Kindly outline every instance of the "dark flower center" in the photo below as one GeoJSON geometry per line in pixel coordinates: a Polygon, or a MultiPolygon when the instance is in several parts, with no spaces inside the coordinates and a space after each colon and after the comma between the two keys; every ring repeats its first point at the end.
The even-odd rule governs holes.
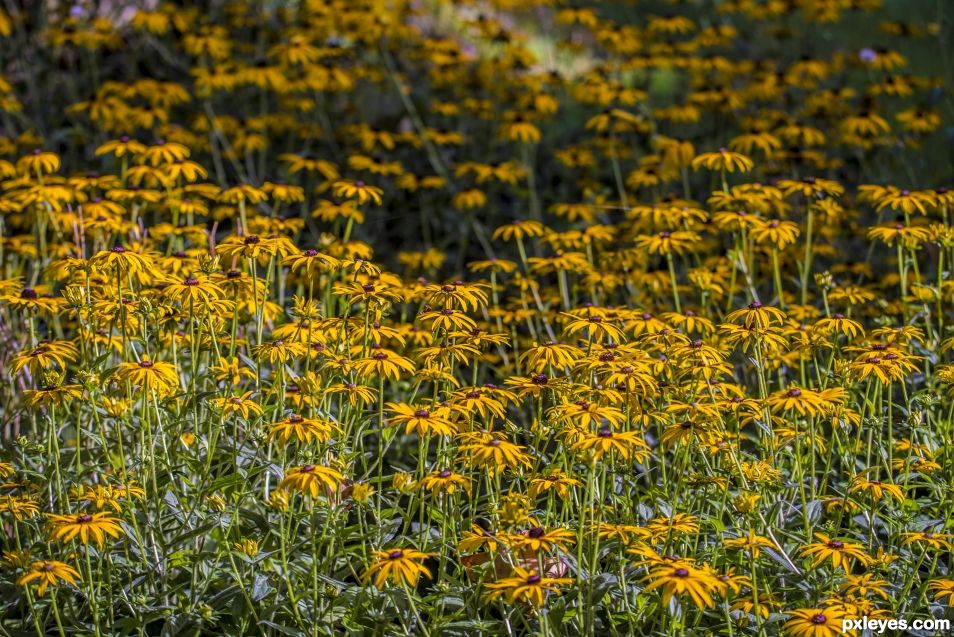
{"type": "Polygon", "coordinates": [[[828,542],[828,546],[833,549],[839,550],[843,548],[844,546],[843,542],[842,542],[838,540],[832,540],[828,542]]]}
{"type": "Polygon", "coordinates": [[[827,621],[827,617],[823,614],[819,613],[812,616],[810,621],[815,624],[825,624],[827,621]]]}
{"type": "Polygon", "coordinates": [[[81,523],[87,523],[91,522],[93,518],[91,515],[87,514],[81,514],[76,517],[76,522],[81,523]]]}
{"type": "Polygon", "coordinates": [[[401,550],[396,550],[389,553],[388,558],[391,560],[395,560],[403,558],[404,554],[405,553],[401,550]]]}
{"type": "Polygon", "coordinates": [[[19,298],[24,299],[38,299],[38,293],[34,289],[30,288],[25,288],[20,292],[19,298]]]}
{"type": "Polygon", "coordinates": [[[429,418],[430,414],[430,412],[426,409],[421,409],[414,412],[414,416],[417,418],[429,418]]]}
{"type": "Polygon", "coordinates": [[[545,528],[537,526],[539,527],[534,527],[528,530],[528,537],[535,539],[537,539],[545,535],[545,528]]]}
{"type": "Polygon", "coordinates": [[[541,580],[541,576],[536,574],[532,574],[526,578],[526,583],[532,585],[539,584],[541,580]]]}
{"type": "Polygon", "coordinates": [[[143,360],[139,362],[139,366],[142,368],[149,368],[153,367],[154,363],[150,360],[143,360]]]}
{"type": "Polygon", "coordinates": [[[683,578],[688,577],[689,575],[689,571],[685,568],[676,568],[673,573],[676,577],[683,578]]]}
{"type": "Polygon", "coordinates": [[[443,469],[438,472],[439,477],[443,478],[447,478],[451,476],[452,475],[452,471],[448,469],[443,469]]]}

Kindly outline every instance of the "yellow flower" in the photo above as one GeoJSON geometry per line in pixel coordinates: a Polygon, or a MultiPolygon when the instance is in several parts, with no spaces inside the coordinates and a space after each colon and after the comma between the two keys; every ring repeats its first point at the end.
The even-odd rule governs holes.
{"type": "Polygon", "coordinates": [[[382,200],[383,190],[378,187],[372,186],[360,180],[351,181],[339,180],[332,185],[332,192],[334,196],[346,199],[354,199],[360,205],[370,201],[377,205],[382,205],[382,200]]]}
{"type": "Polygon", "coordinates": [[[694,170],[702,168],[706,168],[710,170],[730,173],[738,171],[741,172],[748,172],[754,168],[754,162],[748,157],[740,153],[730,151],[726,148],[720,148],[719,151],[703,153],[693,159],[691,165],[694,170]]]}
{"type": "Polygon", "coordinates": [[[125,534],[115,518],[109,517],[107,513],[101,513],[66,515],[46,514],[53,525],[53,538],[61,541],[68,542],[77,537],[82,544],[87,544],[92,540],[98,545],[102,545],[107,536],[117,538],[125,534]]]}
{"type": "Polygon", "coordinates": [[[487,469],[492,475],[504,469],[516,469],[520,467],[529,467],[531,463],[530,458],[525,452],[523,448],[508,441],[495,434],[488,433],[465,434],[464,443],[460,447],[460,451],[466,462],[472,466],[487,469]]]}
{"type": "Polygon", "coordinates": [[[225,419],[233,415],[239,415],[244,419],[248,420],[250,415],[262,415],[263,411],[262,407],[254,401],[250,400],[253,391],[249,391],[239,396],[230,396],[213,398],[209,401],[217,410],[221,412],[225,419]]]}
{"type": "Polygon", "coordinates": [[[641,235],[636,238],[636,249],[644,250],[649,254],[669,255],[674,254],[683,254],[699,244],[700,238],[696,232],[679,230],[675,231],[663,231],[653,235],[641,235]]]}
{"type": "Polygon", "coordinates": [[[901,543],[905,546],[909,546],[914,544],[921,545],[937,550],[951,551],[952,545],[952,535],[947,533],[940,533],[929,531],[920,531],[918,532],[905,532],[901,534],[901,543]]]}
{"type": "Polygon", "coordinates": [[[420,552],[414,549],[396,549],[374,551],[374,561],[368,567],[361,576],[362,582],[366,584],[373,580],[375,586],[380,589],[389,579],[393,584],[403,586],[415,586],[422,575],[430,579],[431,571],[418,562],[431,558],[432,554],[420,552]]]}
{"type": "Polygon", "coordinates": [[[724,545],[726,549],[734,549],[747,551],[751,555],[752,559],[758,559],[761,553],[761,548],[769,548],[776,549],[775,544],[769,539],[756,534],[753,530],[749,530],[747,535],[724,540],[724,545]]]}
{"type": "Polygon", "coordinates": [[[179,379],[175,366],[171,363],[160,361],[154,361],[144,356],[139,362],[124,362],[119,365],[114,375],[122,382],[128,382],[132,385],[140,388],[145,393],[155,392],[161,396],[171,393],[179,387],[179,379]]]}
{"type": "Polygon", "coordinates": [[[583,485],[580,481],[575,478],[565,475],[558,471],[555,471],[544,476],[536,477],[531,479],[528,494],[531,498],[535,498],[542,494],[553,492],[559,500],[565,500],[569,498],[571,489],[583,485]]]}
{"type": "Polygon", "coordinates": [[[421,480],[420,485],[425,489],[431,492],[453,494],[459,489],[469,493],[471,488],[470,479],[463,475],[446,469],[437,470],[432,472],[421,480]]]}
{"type": "Polygon", "coordinates": [[[517,551],[524,550],[532,554],[540,552],[551,552],[555,549],[565,552],[569,551],[567,547],[575,542],[575,532],[560,528],[547,529],[541,526],[535,526],[515,534],[511,534],[504,538],[504,542],[517,551]]]}
{"type": "Polygon", "coordinates": [[[48,175],[58,171],[61,164],[59,156],[52,152],[39,149],[34,149],[31,153],[22,157],[18,160],[16,165],[17,171],[24,175],[34,175],[40,178],[45,174],[48,175]]]}
{"type": "Polygon", "coordinates": [[[571,450],[577,452],[583,452],[591,455],[591,462],[597,462],[610,452],[614,452],[623,460],[633,459],[637,462],[643,462],[648,458],[650,451],[649,447],[637,432],[613,432],[608,426],[600,429],[594,434],[587,433],[579,440],[571,446],[571,450]]]}
{"type": "Polygon", "coordinates": [[[712,608],[715,604],[712,594],[719,589],[720,583],[716,577],[706,570],[695,567],[683,561],[655,565],[643,579],[647,583],[643,592],[649,592],[656,589],[661,589],[663,606],[668,605],[670,600],[674,596],[688,595],[694,605],[698,608],[712,608]]]}
{"type": "Polygon", "coordinates": [[[505,241],[524,239],[530,237],[541,237],[548,231],[540,222],[524,220],[516,220],[508,224],[498,227],[494,232],[492,236],[494,240],[501,239],[505,241]]]}
{"type": "Polygon", "coordinates": [[[415,367],[412,361],[393,352],[382,348],[377,348],[369,357],[358,360],[354,362],[355,371],[362,377],[382,377],[386,379],[398,380],[403,372],[409,374],[415,373],[415,367]]]}
{"type": "Polygon", "coordinates": [[[844,610],[830,606],[823,608],[806,608],[786,612],[791,618],[783,625],[783,632],[788,637],[835,637],[846,634],[842,629],[842,619],[846,617],[844,610]]]}
{"type": "Polygon", "coordinates": [[[344,480],[344,476],[339,471],[326,467],[309,464],[291,467],[279,485],[279,489],[294,490],[312,497],[318,497],[324,488],[324,495],[329,496],[335,492],[344,480]]]}
{"type": "Polygon", "coordinates": [[[414,432],[423,437],[429,435],[450,436],[456,432],[456,426],[449,419],[451,411],[448,407],[434,406],[428,408],[418,407],[402,403],[387,403],[387,407],[394,414],[388,418],[389,424],[404,425],[408,434],[414,432]]]}
{"type": "Polygon", "coordinates": [[[794,222],[775,219],[757,224],[751,231],[752,238],[759,244],[766,244],[775,249],[782,250],[788,246],[794,244],[800,233],[799,226],[794,222]]]}
{"type": "Polygon", "coordinates": [[[535,572],[516,566],[513,570],[513,575],[484,585],[488,590],[486,597],[489,602],[502,597],[510,604],[525,602],[537,607],[543,606],[548,593],[559,594],[559,586],[565,586],[573,581],[569,578],[560,578],[544,577],[535,572]]]}
{"type": "Polygon", "coordinates": [[[0,497],[0,512],[6,512],[11,514],[15,520],[19,521],[29,519],[35,517],[39,512],[39,508],[36,500],[32,497],[26,496],[22,497],[18,496],[6,495],[0,497]]]}
{"type": "Polygon", "coordinates": [[[934,599],[943,603],[949,607],[954,607],[954,579],[930,579],[928,589],[934,592],[934,599]]]}
{"type": "Polygon", "coordinates": [[[128,249],[118,244],[110,250],[100,251],[90,258],[90,265],[106,271],[115,271],[121,274],[131,273],[136,274],[152,274],[156,272],[153,261],[147,256],[128,249]]]}
{"type": "Polygon", "coordinates": [[[835,539],[823,533],[815,532],[817,541],[807,545],[799,551],[802,556],[813,557],[812,568],[816,568],[825,561],[830,559],[834,568],[842,567],[849,572],[853,559],[864,565],[869,565],[873,560],[867,553],[864,547],[857,543],[835,539]]]}
{"type": "Polygon", "coordinates": [[[47,588],[63,582],[74,585],[80,580],[80,573],[66,562],[52,561],[46,561],[34,562],[27,571],[17,581],[17,585],[24,586],[39,580],[37,591],[38,596],[43,596],[47,588]]]}
{"type": "Polygon", "coordinates": [[[277,439],[282,444],[286,444],[293,437],[300,442],[309,443],[313,441],[327,442],[331,435],[336,429],[335,424],[331,421],[308,418],[293,414],[280,421],[273,424],[271,428],[271,436],[277,439]]]}

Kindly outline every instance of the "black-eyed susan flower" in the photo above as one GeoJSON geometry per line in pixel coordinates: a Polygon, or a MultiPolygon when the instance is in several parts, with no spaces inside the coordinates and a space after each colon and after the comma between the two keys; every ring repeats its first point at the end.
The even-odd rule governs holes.
{"type": "Polygon", "coordinates": [[[164,361],[156,361],[144,356],[139,362],[131,361],[120,363],[115,372],[115,377],[123,382],[128,382],[132,385],[139,388],[146,393],[155,392],[160,395],[165,395],[175,391],[179,385],[179,377],[175,365],[164,361]]]}
{"type": "Polygon", "coordinates": [[[639,463],[645,461],[649,454],[650,448],[637,432],[629,431],[616,432],[605,426],[594,433],[587,433],[571,446],[571,450],[582,454],[590,458],[592,462],[598,462],[606,455],[611,453],[616,454],[622,460],[634,460],[639,463]]]}
{"type": "Polygon", "coordinates": [[[80,579],[80,575],[78,571],[67,563],[53,560],[41,561],[32,563],[27,571],[17,579],[17,585],[25,586],[38,582],[37,595],[42,597],[49,586],[55,586],[63,582],[75,586],[80,579]]]}
{"type": "Polygon", "coordinates": [[[784,623],[783,630],[785,635],[791,637],[834,637],[844,634],[842,620],[847,616],[845,611],[834,606],[827,606],[823,608],[803,608],[785,612],[790,618],[784,623]]]}
{"type": "Polygon", "coordinates": [[[337,428],[333,421],[314,418],[306,418],[297,414],[293,414],[271,425],[271,436],[278,440],[281,444],[286,444],[293,438],[301,443],[322,442],[327,442],[337,428]]]}
{"type": "Polygon", "coordinates": [[[482,432],[474,434],[463,434],[459,452],[468,464],[487,470],[494,474],[506,469],[515,470],[530,467],[531,460],[523,448],[504,439],[499,434],[482,432]]]}
{"type": "Polygon", "coordinates": [[[228,418],[234,415],[238,415],[247,421],[251,416],[259,416],[263,414],[263,407],[251,398],[253,391],[248,391],[241,395],[225,396],[210,399],[210,402],[216,410],[220,412],[224,418],[228,418]]]}
{"type": "Polygon", "coordinates": [[[374,560],[362,574],[362,581],[366,584],[372,581],[377,588],[383,588],[387,581],[399,586],[415,586],[422,575],[430,579],[431,571],[420,563],[433,555],[409,548],[394,548],[389,549],[374,551],[373,556],[374,560]]]}
{"type": "Polygon", "coordinates": [[[52,527],[52,537],[57,540],[68,542],[75,538],[82,544],[94,543],[100,546],[106,541],[107,537],[118,538],[125,534],[117,519],[111,517],[106,513],[100,512],[96,513],[83,513],[72,515],[66,515],[46,514],[52,527]]]}
{"type": "Polygon", "coordinates": [[[687,596],[697,608],[710,608],[716,605],[712,595],[719,587],[719,580],[709,572],[682,560],[671,563],[666,563],[655,565],[643,579],[646,584],[643,591],[649,592],[660,588],[663,604],[666,605],[673,596],[687,596]]]}
{"type": "Polygon", "coordinates": [[[709,170],[729,173],[736,172],[748,172],[754,168],[754,162],[748,157],[740,153],[731,151],[726,148],[721,148],[717,151],[703,153],[694,158],[691,165],[693,169],[697,170],[701,168],[705,168],[709,170]]]}
{"type": "Polygon", "coordinates": [[[392,415],[389,418],[389,424],[404,425],[407,434],[413,432],[421,436],[435,435],[444,436],[449,436],[456,433],[456,425],[450,420],[451,412],[450,408],[436,405],[430,405],[426,407],[395,403],[386,403],[392,415]]]}
{"type": "Polygon", "coordinates": [[[514,567],[512,576],[504,578],[485,584],[488,591],[486,596],[488,600],[494,600],[502,597],[510,604],[521,602],[530,604],[537,607],[543,606],[548,594],[559,594],[559,587],[568,585],[573,581],[569,578],[561,578],[547,577],[521,567],[514,567]]]}
{"type": "Polygon", "coordinates": [[[280,489],[297,491],[315,498],[321,495],[329,496],[337,491],[344,480],[343,474],[333,468],[311,464],[307,464],[289,468],[279,485],[280,489]]]}
{"type": "Polygon", "coordinates": [[[420,480],[420,484],[422,488],[430,492],[439,494],[444,493],[451,495],[460,490],[466,493],[470,493],[471,487],[471,482],[469,478],[450,469],[445,468],[433,471],[420,480]]]}
{"type": "Polygon", "coordinates": [[[800,551],[800,555],[812,558],[812,568],[816,568],[829,559],[833,568],[843,567],[847,572],[854,560],[863,565],[870,564],[872,560],[862,545],[851,541],[833,538],[826,534],[819,532],[815,532],[816,541],[805,546],[800,551]]]}

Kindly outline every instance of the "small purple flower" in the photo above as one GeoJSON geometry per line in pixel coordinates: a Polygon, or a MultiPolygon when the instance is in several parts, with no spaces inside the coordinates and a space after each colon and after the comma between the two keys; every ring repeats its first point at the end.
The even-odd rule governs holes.
{"type": "Polygon", "coordinates": [[[858,54],[859,60],[865,64],[869,64],[873,62],[877,59],[878,55],[876,51],[869,47],[867,47],[860,50],[858,54]]]}

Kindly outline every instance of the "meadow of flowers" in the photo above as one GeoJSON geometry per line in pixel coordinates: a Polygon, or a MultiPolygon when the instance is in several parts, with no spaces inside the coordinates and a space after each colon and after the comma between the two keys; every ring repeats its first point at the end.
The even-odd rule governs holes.
{"type": "Polygon", "coordinates": [[[954,98],[951,93],[953,6],[946,0],[343,0],[66,3],[7,0],[0,10],[0,637],[19,635],[781,635],[821,637],[842,634],[843,618],[951,618],[954,601],[954,190],[954,98]]]}

